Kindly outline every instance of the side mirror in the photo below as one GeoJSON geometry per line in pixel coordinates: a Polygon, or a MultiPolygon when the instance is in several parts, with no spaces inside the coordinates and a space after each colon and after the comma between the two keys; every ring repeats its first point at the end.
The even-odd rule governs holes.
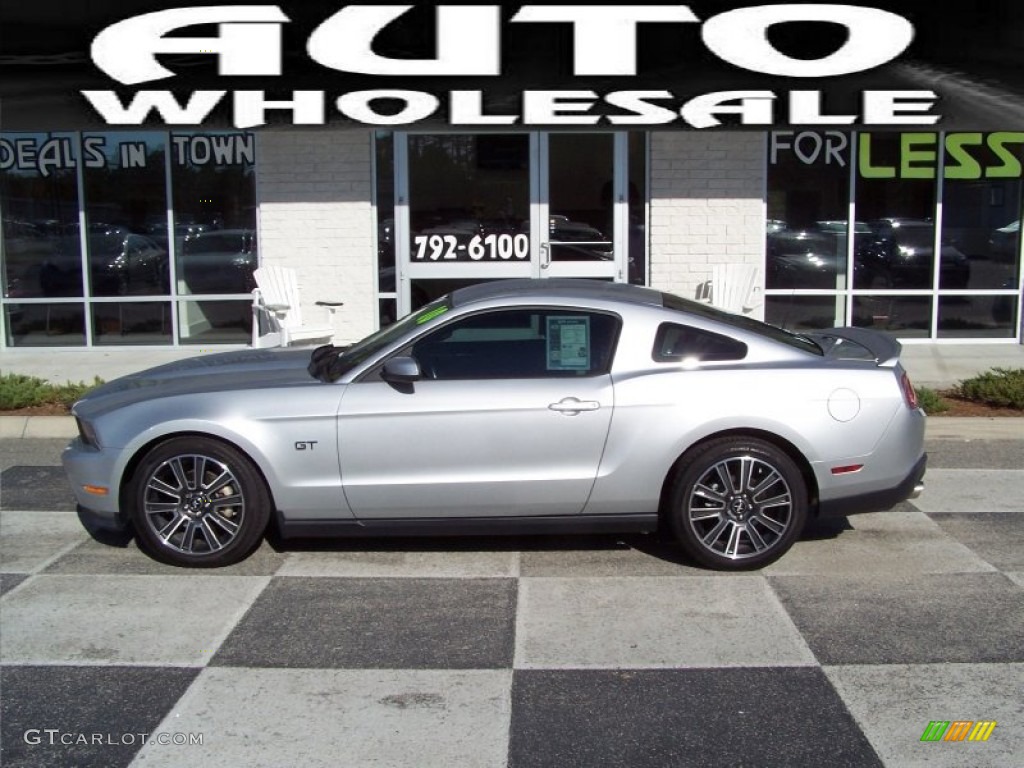
{"type": "Polygon", "coordinates": [[[384,381],[395,384],[410,384],[421,379],[422,375],[418,362],[413,357],[399,356],[386,361],[381,372],[381,377],[384,381]]]}

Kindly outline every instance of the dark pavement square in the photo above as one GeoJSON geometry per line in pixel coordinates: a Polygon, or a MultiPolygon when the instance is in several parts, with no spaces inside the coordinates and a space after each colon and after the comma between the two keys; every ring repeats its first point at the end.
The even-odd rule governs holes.
{"type": "Polygon", "coordinates": [[[517,670],[513,680],[509,767],[522,768],[549,766],[572,768],[643,766],[858,766],[882,765],[876,754],[820,668],[778,667],[652,670],[517,670]]]}
{"type": "Polygon", "coordinates": [[[424,579],[308,578],[276,577],[263,592],[214,657],[210,665],[268,667],[323,668],[470,669],[506,668],[512,666],[516,604],[516,582],[511,579],[424,579]]]}

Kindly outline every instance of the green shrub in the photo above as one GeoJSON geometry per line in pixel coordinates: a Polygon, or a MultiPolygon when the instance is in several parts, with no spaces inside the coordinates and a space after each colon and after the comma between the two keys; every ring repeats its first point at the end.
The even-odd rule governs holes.
{"type": "Polygon", "coordinates": [[[18,374],[5,374],[0,379],[0,409],[9,410],[39,404],[45,401],[49,386],[45,380],[35,377],[18,374]]]}
{"type": "Polygon", "coordinates": [[[0,410],[10,410],[34,406],[57,404],[69,407],[91,389],[105,382],[97,376],[92,384],[66,382],[62,385],[54,385],[41,378],[20,374],[0,374],[0,410]]]}
{"type": "Polygon", "coordinates": [[[924,410],[926,414],[936,414],[949,410],[950,406],[938,392],[932,389],[925,387],[916,387],[915,390],[918,398],[919,406],[924,410]]]}
{"type": "Polygon", "coordinates": [[[993,406],[1014,408],[1024,410],[1024,368],[1013,369],[995,368],[959,383],[954,391],[957,396],[968,400],[985,403],[993,406]]]}

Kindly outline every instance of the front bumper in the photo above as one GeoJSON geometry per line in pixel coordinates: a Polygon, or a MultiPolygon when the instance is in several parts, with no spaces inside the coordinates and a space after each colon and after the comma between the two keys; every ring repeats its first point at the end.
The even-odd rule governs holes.
{"type": "Polygon", "coordinates": [[[79,504],[77,508],[78,518],[85,529],[92,534],[107,532],[114,533],[124,533],[130,531],[130,525],[119,512],[111,513],[100,512],[87,508],[79,504]]]}
{"type": "Polygon", "coordinates": [[[923,454],[906,476],[897,486],[892,488],[822,501],[819,504],[818,513],[820,517],[847,516],[853,514],[884,511],[905,500],[917,498],[923,490],[923,479],[927,464],[927,454],[923,454]]]}
{"type": "Polygon", "coordinates": [[[114,518],[118,515],[119,490],[115,468],[117,457],[115,452],[102,450],[87,445],[79,438],[75,438],[65,448],[61,457],[63,467],[78,505],[101,517],[114,518]],[[107,489],[106,495],[99,495],[86,490],[87,486],[107,489]]]}

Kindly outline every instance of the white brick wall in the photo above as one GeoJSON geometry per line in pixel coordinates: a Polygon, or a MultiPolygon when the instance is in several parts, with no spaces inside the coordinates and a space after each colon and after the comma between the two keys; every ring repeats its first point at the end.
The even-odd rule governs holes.
{"type": "MultiPolygon", "coordinates": [[[[762,288],[765,238],[764,205],[765,181],[765,138],[762,132],[741,132],[658,131],[650,133],[650,285],[692,299],[701,283],[711,278],[711,264],[730,262],[750,263],[761,267],[762,288]]],[[[763,310],[761,306],[753,314],[761,317],[763,310]]]]}
{"type": "Polygon", "coordinates": [[[261,131],[258,142],[257,193],[259,208],[259,244],[262,263],[290,266],[297,269],[304,321],[318,324],[327,318],[327,310],[314,304],[317,300],[345,302],[335,315],[334,343],[343,344],[358,340],[374,330],[376,314],[375,299],[376,264],[371,181],[372,140],[370,132],[361,130],[347,131],[284,129],[261,131]]]}

